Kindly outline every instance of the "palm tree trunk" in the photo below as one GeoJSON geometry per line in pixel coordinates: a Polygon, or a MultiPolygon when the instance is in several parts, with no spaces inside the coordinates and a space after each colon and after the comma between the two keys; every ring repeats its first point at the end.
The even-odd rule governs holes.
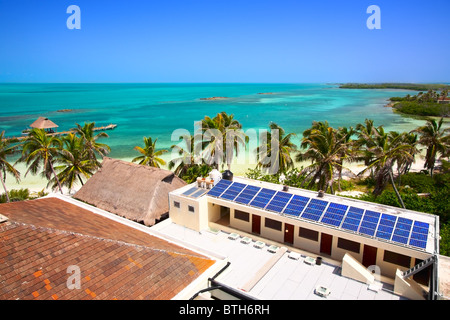
{"type": "Polygon", "coordinates": [[[3,187],[5,191],[6,198],[8,203],[10,202],[10,197],[9,199],[8,191],[4,182],[3,177],[2,171],[0,169],[0,179],[2,183],[3,187]]]}
{"type": "Polygon", "coordinates": [[[83,187],[84,183],[83,182],[80,175],[79,174],[77,175],[80,182],[83,187]]]}
{"type": "Polygon", "coordinates": [[[390,169],[389,172],[390,180],[397,197],[398,198],[400,203],[402,207],[402,208],[406,209],[403,201],[400,194],[399,193],[396,187],[393,176],[392,169],[390,169]]]}
{"type": "Polygon", "coordinates": [[[53,166],[51,161],[49,161],[50,167],[55,178],[57,182],[59,189],[61,193],[62,195],[63,193],[62,188],[59,180],[55,171],[54,170],[53,166]]]}

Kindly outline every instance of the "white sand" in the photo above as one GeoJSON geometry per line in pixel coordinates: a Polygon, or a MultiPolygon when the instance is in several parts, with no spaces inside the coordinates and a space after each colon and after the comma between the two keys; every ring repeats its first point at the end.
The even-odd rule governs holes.
{"type": "MultiPolygon", "coordinates": [[[[25,178],[26,164],[20,163],[15,166],[21,173],[21,180],[18,184],[11,175],[7,175],[6,184],[8,190],[16,189],[27,188],[32,192],[41,192],[44,188],[46,192],[52,192],[47,186],[47,180],[39,175],[34,176],[29,173],[25,178]]],[[[247,161],[247,163],[239,163],[245,161],[238,161],[236,158],[234,162],[231,166],[231,170],[235,176],[245,176],[248,169],[252,169],[256,167],[256,163],[253,161],[247,161]]],[[[350,179],[360,172],[365,168],[363,163],[352,163],[350,164],[343,164],[352,172],[343,172],[344,179],[350,179]]],[[[424,161],[422,156],[417,155],[415,163],[412,166],[410,172],[418,172],[423,170],[424,161]]],[[[77,185],[70,191],[63,187],[63,192],[66,194],[73,194],[82,186],[77,181],[77,185]]],[[[300,169],[302,166],[306,166],[310,164],[310,162],[304,162],[300,163],[296,163],[296,167],[300,169]]],[[[125,161],[131,162],[132,158],[133,157],[121,159],[125,161]]],[[[171,155],[166,155],[165,159],[167,162],[171,155]]],[[[0,186],[0,194],[4,192],[0,186]]],[[[228,169],[225,165],[223,169],[228,169]]],[[[55,192],[59,192],[57,189],[55,192]]]]}

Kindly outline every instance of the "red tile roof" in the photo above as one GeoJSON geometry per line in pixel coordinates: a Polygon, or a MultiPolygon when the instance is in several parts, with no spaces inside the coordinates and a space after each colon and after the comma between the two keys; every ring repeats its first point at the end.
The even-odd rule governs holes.
{"type": "Polygon", "coordinates": [[[56,198],[41,199],[0,205],[0,213],[10,219],[0,224],[0,300],[11,299],[154,299],[171,299],[211,266],[215,261],[187,249],[168,242],[56,198]],[[72,273],[68,273],[68,266],[77,266],[80,271],[80,289],[68,289],[67,281],[73,279],[72,273]]]}

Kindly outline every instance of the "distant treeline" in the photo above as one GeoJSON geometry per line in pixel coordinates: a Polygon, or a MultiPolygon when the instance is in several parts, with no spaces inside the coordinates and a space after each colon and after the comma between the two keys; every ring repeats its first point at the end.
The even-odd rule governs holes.
{"type": "Polygon", "coordinates": [[[422,91],[435,90],[439,90],[450,89],[450,85],[444,84],[423,84],[401,83],[383,83],[375,84],[377,83],[372,84],[360,83],[347,83],[345,84],[340,84],[339,88],[354,89],[396,89],[413,90],[422,91]]]}
{"type": "Polygon", "coordinates": [[[393,104],[392,107],[399,112],[406,114],[424,116],[450,117],[450,104],[446,104],[438,103],[438,99],[446,99],[448,95],[448,89],[444,89],[439,94],[436,90],[429,89],[426,93],[420,92],[416,95],[411,96],[409,94],[404,97],[391,97],[390,100],[393,104]]]}

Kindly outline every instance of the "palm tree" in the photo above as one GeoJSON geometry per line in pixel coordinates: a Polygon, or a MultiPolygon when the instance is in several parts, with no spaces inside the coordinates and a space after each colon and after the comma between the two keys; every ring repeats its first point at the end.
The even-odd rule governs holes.
{"type": "Polygon", "coordinates": [[[444,129],[442,127],[443,121],[442,117],[437,123],[436,120],[432,119],[427,120],[425,125],[413,130],[413,132],[417,132],[420,136],[419,143],[427,148],[425,159],[424,168],[430,170],[430,174],[432,177],[435,165],[436,159],[438,155],[445,156],[449,152],[450,144],[450,137],[447,132],[450,132],[450,128],[444,129]]]}
{"type": "Polygon", "coordinates": [[[294,168],[294,161],[290,155],[297,150],[297,146],[290,140],[295,136],[295,133],[286,134],[284,129],[274,122],[269,123],[270,132],[267,132],[267,139],[261,139],[260,144],[257,148],[256,151],[258,163],[257,164],[257,168],[267,169],[271,174],[275,174],[279,172],[285,172],[290,169],[294,168]]]}
{"type": "Polygon", "coordinates": [[[214,165],[218,168],[219,164],[227,164],[229,170],[231,170],[231,164],[234,154],[238,155],[241,146],[245,147],[249,138],[242,130],[242,125],[235,119],[233,114],[229,115],[225,112],[222,112],[217,114],[213,119],[207,116],[200,121],[201,127],[199,133],[203,134],[202,148],[204,151],[204,157],[209,165],[214,165]]]}
{"type": "Polygon", "coordinates": [[[448,89],[443,89],[445,90],[442,90],[440,95],[440,99],[445,100],[448,96],[448,89]]]}
{"type": "Polygon", "coordinates": [[[90,159],[95,161],[98,168],[102,165],[98,162],[96,157],[96,153],[100,155],[102,158],[108,154],[111,150],[107,144],[100,143],[97,141],[101,138],[105,138],[109,137],[107,133],[103,132],[96,134],[94,130],[95,125],[95,121],[90,123],[85,123],[83,127],[77,123],[74,132],[80,136],[84,140],[84,144],[87,151],[90,159]]]}
{"type": "Polygon", "coordinates": [[[36,129],[34,128],[30,130],[27,138],[23,144],[22,153],[22,157],[17,161],[25,162],[29,169],[25,172],[25,177],[30,171],[33,175],[37,174],[41,167],[41,162],[43,165],[43,169],[42,174],[47,177],[48,181],[53,176],[58,186],[61,193],[63,193],[59,179],[55,171],[53,164],[59,155],[62,145],[61,141],[55,136],[48,135],[43,129],[36,129]]]}
{"type": "Polygon", "coordinates": [[[5,139],[4,136],[5,131],[0,132],[0,179],[2,183],[3,188],[5,192],[7,202],[10,202],[10,197],[9,199],[8,191],[5,184],[6,178],[6,172],[12,174],[15,178],[18,183],[20,180],[20,172],[12,165],[7,161],[7,157],[14,154],[19,146],[13,144],[18,142],[17,139],[5,139]]]}
{"type": "MultiPolygon", "coordinates": [[[[96,162],[89,157],[89,153],[84,144],[84,139],[72,133],[70,133],[61,140],[64,146],[59,155],[57,161],[60,165],[55,167],[55,171],[59,171],[58,178],[62,186],[67,186],[70,190],[78,179],[82,186],[84,184],[81,175],[87,179],[89,179],[92,175],[97,167],[96,162]]],[[[55,187],[56,179],[49,180],[49,184],[53,182],[55,187]]]]}
{"type": "Polygon", "coordinates": [[[206,177],[212,169],[212,167],[207,164],[195,164],[187,169],[185,173],[181,176],[183,180],[189,184],[196,181],[198,177],[206,177]]]}
{"type": "Polygon", "coordinates": [[[180,137],[183,141],[185,145],[182,147],[178,145],[171,145],[172,152],[176,152],[180,157],[170,160],[167,167],[171,170],[175,167],[174,173],[179,177],[185,175],[188,169],[196,165],[199,161],[200,154],[201,150],[201,144],[195,145],[196,140],[194,136],[189,135],[185,135],[180,137]]]}
{"type": "Polygon", "coordinates": [[[301,174],[306,174],[303,184],[309,181],[308,186],[310,188],[317,184],[318,189],[326,192],[330,188],[331,193],[334,194],[333,185],[335,171],[341,172],[343,168],[343,160],[347,157],[350,143],[350,139],[352,132],[344,129],[340,132],[329,126],[328,121],[322,122],[314,122],[311,128],[304,131],[301,146],[302,149],[308,149],[304,152],[299,152],[296,157],[296,161],[304,161],[311,160],[311,164],[302,170],[301,174]]]}
{"type": "Polygon", "coordinates": [[[406,162],[413,161],[413,147],[408,143],[403,134],[393,131],[386,133],[383,127],[381,126],[375,129],[375,133],[366,144],[366,153],[371,154],[369,163],[366,168],[359,173],[359,176],[370,169],[374,169],[375,183],[375,187],[372,193],[376,196],[380,195],[386,186],[389,179],[402,207],[405,208],[403,201],[396,187],[393,176],[393,167],[396,162],[398,163],[399,159],[406,162]]]}
{"type": "Polygon", "coordinates": [[[144,137],[144,148],[137,146],[134,149],[143,155],[133,158],[131,162],[135,162],[139,161],[139,164],[153,167],[160,168],[160,165],[165,165],[166,163],[160,156],[168,152],[169,151],[165,149],[156,151],[156,146],[157,138],[153,142],[151,137],[144,137]]]}

